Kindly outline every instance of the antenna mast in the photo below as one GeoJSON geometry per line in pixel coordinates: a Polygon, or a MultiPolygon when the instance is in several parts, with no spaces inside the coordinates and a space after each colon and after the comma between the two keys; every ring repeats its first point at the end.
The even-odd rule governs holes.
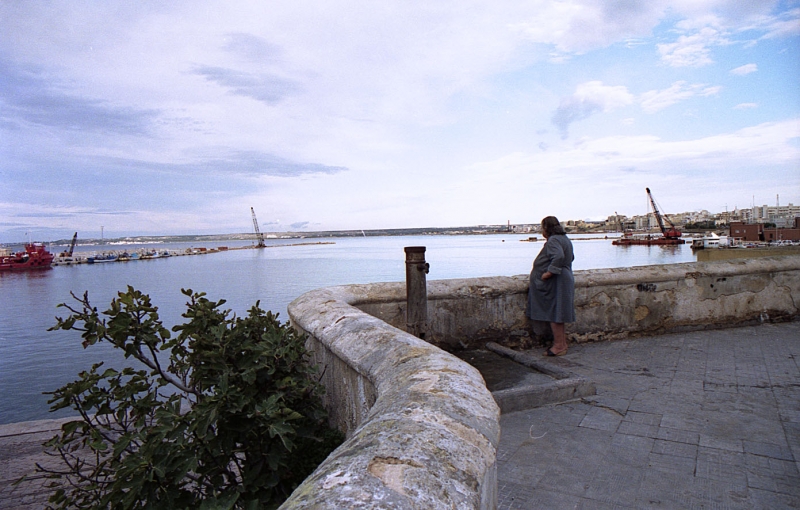
{"type": "Polygon", "coordinates": [[[258,242],[257,247],[260,248],[264,248],[265,244],[263,234],[260,232],[255,213],[253,207],[251,207],[251,213],[256,236],[258,242]]]}

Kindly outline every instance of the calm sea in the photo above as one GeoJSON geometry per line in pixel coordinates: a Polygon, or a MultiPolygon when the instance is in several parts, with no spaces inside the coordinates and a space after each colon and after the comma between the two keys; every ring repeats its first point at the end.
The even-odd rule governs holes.
{"type": "MultiPolygon", "coordinates": [[[[278,313],[281,320],[287,321],[286,309],[289,302],[305,292],[322,287],[355,283],[403,281],[405,277],[403,248],[407,246],[427,246],[426,257],[431,266],[428,280],[486,276],[527,274],[543,242],[522,242],[528,235],[493,234],[476,236],[403,236],[293,240],[267,240],[267,249],[250,249],[149,260],[89,265],[59,266],[46,271],[11,273],[0,273],[0,424],[66,416],[70,412],[50,413],[45,391],[51,391],[76,378],[77,373],[101,360],[118,367],[122,357],[107,346],[97,345],[83,350],[78,332],[48,332],[58,316],[66,317],[65,310],[55,306],[71,300],[70,291],[80,295],[87,291],[92,304],[104,311],[113,297],[129,285],[150,295],[164,322],[169,327],[181,321],[186,299],[180,292],[182,287],[204,292],[212,300],[227,299],[226,307],[242,316],[258,300],[262,308],[278,313]],[[296,245],[303,242],[333,243],[296,245]]],[[[587,269],[690,262],[695,260],[689,245],[665,247],[614,247],[609,239],[573,236],[576,260],[573,269],[587,269]]],[[[162,249],[186,250],[189,244],[147,245],[162,249]]],[[[236,242],[193,244],[209,248],[219,245],[237,246],[236,242]]],[[[134,250],[142,246],[113,246],[117,250],[134,250]]]]}

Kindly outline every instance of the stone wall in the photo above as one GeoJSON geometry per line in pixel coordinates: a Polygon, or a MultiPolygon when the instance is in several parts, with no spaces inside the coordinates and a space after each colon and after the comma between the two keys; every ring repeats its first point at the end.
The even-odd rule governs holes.
{"type": "MultiPolygon", "coordinates": [[[[352,306],[363,294],[362,286],[346,286],[318,290],[305,294],[289,305],[289,314],[295,326],[309,335],[308,347],[313,351],[314,360],[323,368],[323,382],[327,388],[325,399],[334,424],[347,434],[347,439],[293,494],[281,508],[464,508],[490,509],[496,507],[496,449],[499,442],[499,410],[478,371],[451,355],[352,306]]],[[[376,291],[383,286],[371,286],[376,291]]]]}
{"type": "MultiPolygon", "coordinates": [[[[309,335],[308,345],[323,372],[327,404],[334,424],[347,433],[348,439],[300,486],[282,508],[494,508],[496,504],[496,449],[499,439],[499,410],[476,370],[435,346],[450,350],[483,346],[489,339],[503,345],[528,335],[524,315],[528,276],[428,281],[428,343],[405,333],[405,283],[386,283],[335,287],[308,292],[289,305],[289,315],[295,327],[309,335]]],[[[696,263],[576,272],[576,323],[567,326],[571,341],[589,341],[689,329],[723,327],[768,320],[787,320],[798,317],[800,305],[800,257],[794,256],[707,263],[696,263]]]]}
{"type": "MultiPolygon", "coordinates": [[[[576,322],[566,326],[570,341],[579,342],[622,338],[632,335],[651,335],[673,331],[734,326],[768,320],[785,320],[797,316],[800,309],[800,255],[777,257],[577,271],[575,275],[576,322]]],[[[510,277],[493,277],[457,280],[428,281],[429,329],[425,339],[448,350],[479,347],[489,340],[503,344],[528,334],[524,313],[527,295],[528,275],[510,277]]],[[[357,307],[401,329],[405,320],[405,286],[400,283],[359,286],[357,307]]]]}

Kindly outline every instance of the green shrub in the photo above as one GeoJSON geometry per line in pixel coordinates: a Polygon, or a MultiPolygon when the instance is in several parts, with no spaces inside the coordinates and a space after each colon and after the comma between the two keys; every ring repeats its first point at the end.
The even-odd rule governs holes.
{"type": "Polygon", "coordinates": [[[188,299],[185,323],[174,327],[175,338],[162,324],[149,296],[131,288],[118,294],[102,319],[85,294],[76,308],[61,304],[72,312],[68,318],[58,318],[53,330],[80,330],[84,348],[105,340],[145,365],[145,370],[103,368],[102,362],[79,374],[79,379],[51,392],[51,410],[71,407],[80,413],[81,419],[65,423],[60,434],[45,443],[51,454],[62,457],[64,469],[36,468],[54,479],[49,485],[55,490],[49,501],[58,508],[109,508],[116,509],[163,508],[178,509],[269,508],[278,506],[343,439],[340,433],[329,428],[318,394],[323,389],[315,379],[315,368],[309,365],[303,339],[287,324],[281,325],[276,316],[254,305],[242,319],[221,308],[225,301],[211,302],[201,293],[183,290],[188,299]]]}

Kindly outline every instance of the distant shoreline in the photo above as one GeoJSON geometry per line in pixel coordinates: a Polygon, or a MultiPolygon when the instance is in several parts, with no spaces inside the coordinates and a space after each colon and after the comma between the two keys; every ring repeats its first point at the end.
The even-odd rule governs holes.
{"type": "MultiPolygon", "coordinates": [[[[435,227],[391,229],[317,231],[309,232],[263,232],[264,240],[331,238],[393,236],[434,235],[478,235],[501,234],[532,234],[536,232],[519,232],[507,231],[505,226],[488,225],[484,226],[460,227],[435,227]]],[[[205,235],[127,236],[101,239],[95,238],[81,238],[79,232],[78,245],[95,244],[101,245],[118,244],[141,244],[197,242],[256,241],[256,233],[246,233],[218,234],[205,235]]],[[[57,246],[70,245],[71,239],[60,239],[44,243],[57,246]]],[[[5,243],[6,247],[23,243],[5,243]]]]}
{"type": "MultiPolygon", "coordinates": [[[[291,231],[285,232],[263,232],[264,240],[276,240],[368,237],[438,235],[527,235],[531,236],[542,235],[537,225],[525,225],[511,226],[518,228],[531,228],[531,231],[510,231],[506,225],[486,225],[459,227],[427,227],[419,228],[343,230],[300,232],[291,231]]],[[[144,244],[190,243],[244,241],[257,242],[256,233],[242,233],[194,235],[172,235],[156,236],[146,235],[109,238],[81,238],[79,233],[77,246],[98,245],[96,246],[144,244]]],[[[583,240],[572,236],[591,235],[606,235],[610,238],[622,235],[617,231],[609,231],[599,229],[567,232],[573,240],[583,240]]],[[[45,242],[46,245],[57,246],[69,246],[72,240],[66,238],[45,242]]],[[[24,242],[0,243],[4,247],[22,246],[24,242]]],[[[705,231],[684,231],[685,234],[697,234],[705,231]]]]}

